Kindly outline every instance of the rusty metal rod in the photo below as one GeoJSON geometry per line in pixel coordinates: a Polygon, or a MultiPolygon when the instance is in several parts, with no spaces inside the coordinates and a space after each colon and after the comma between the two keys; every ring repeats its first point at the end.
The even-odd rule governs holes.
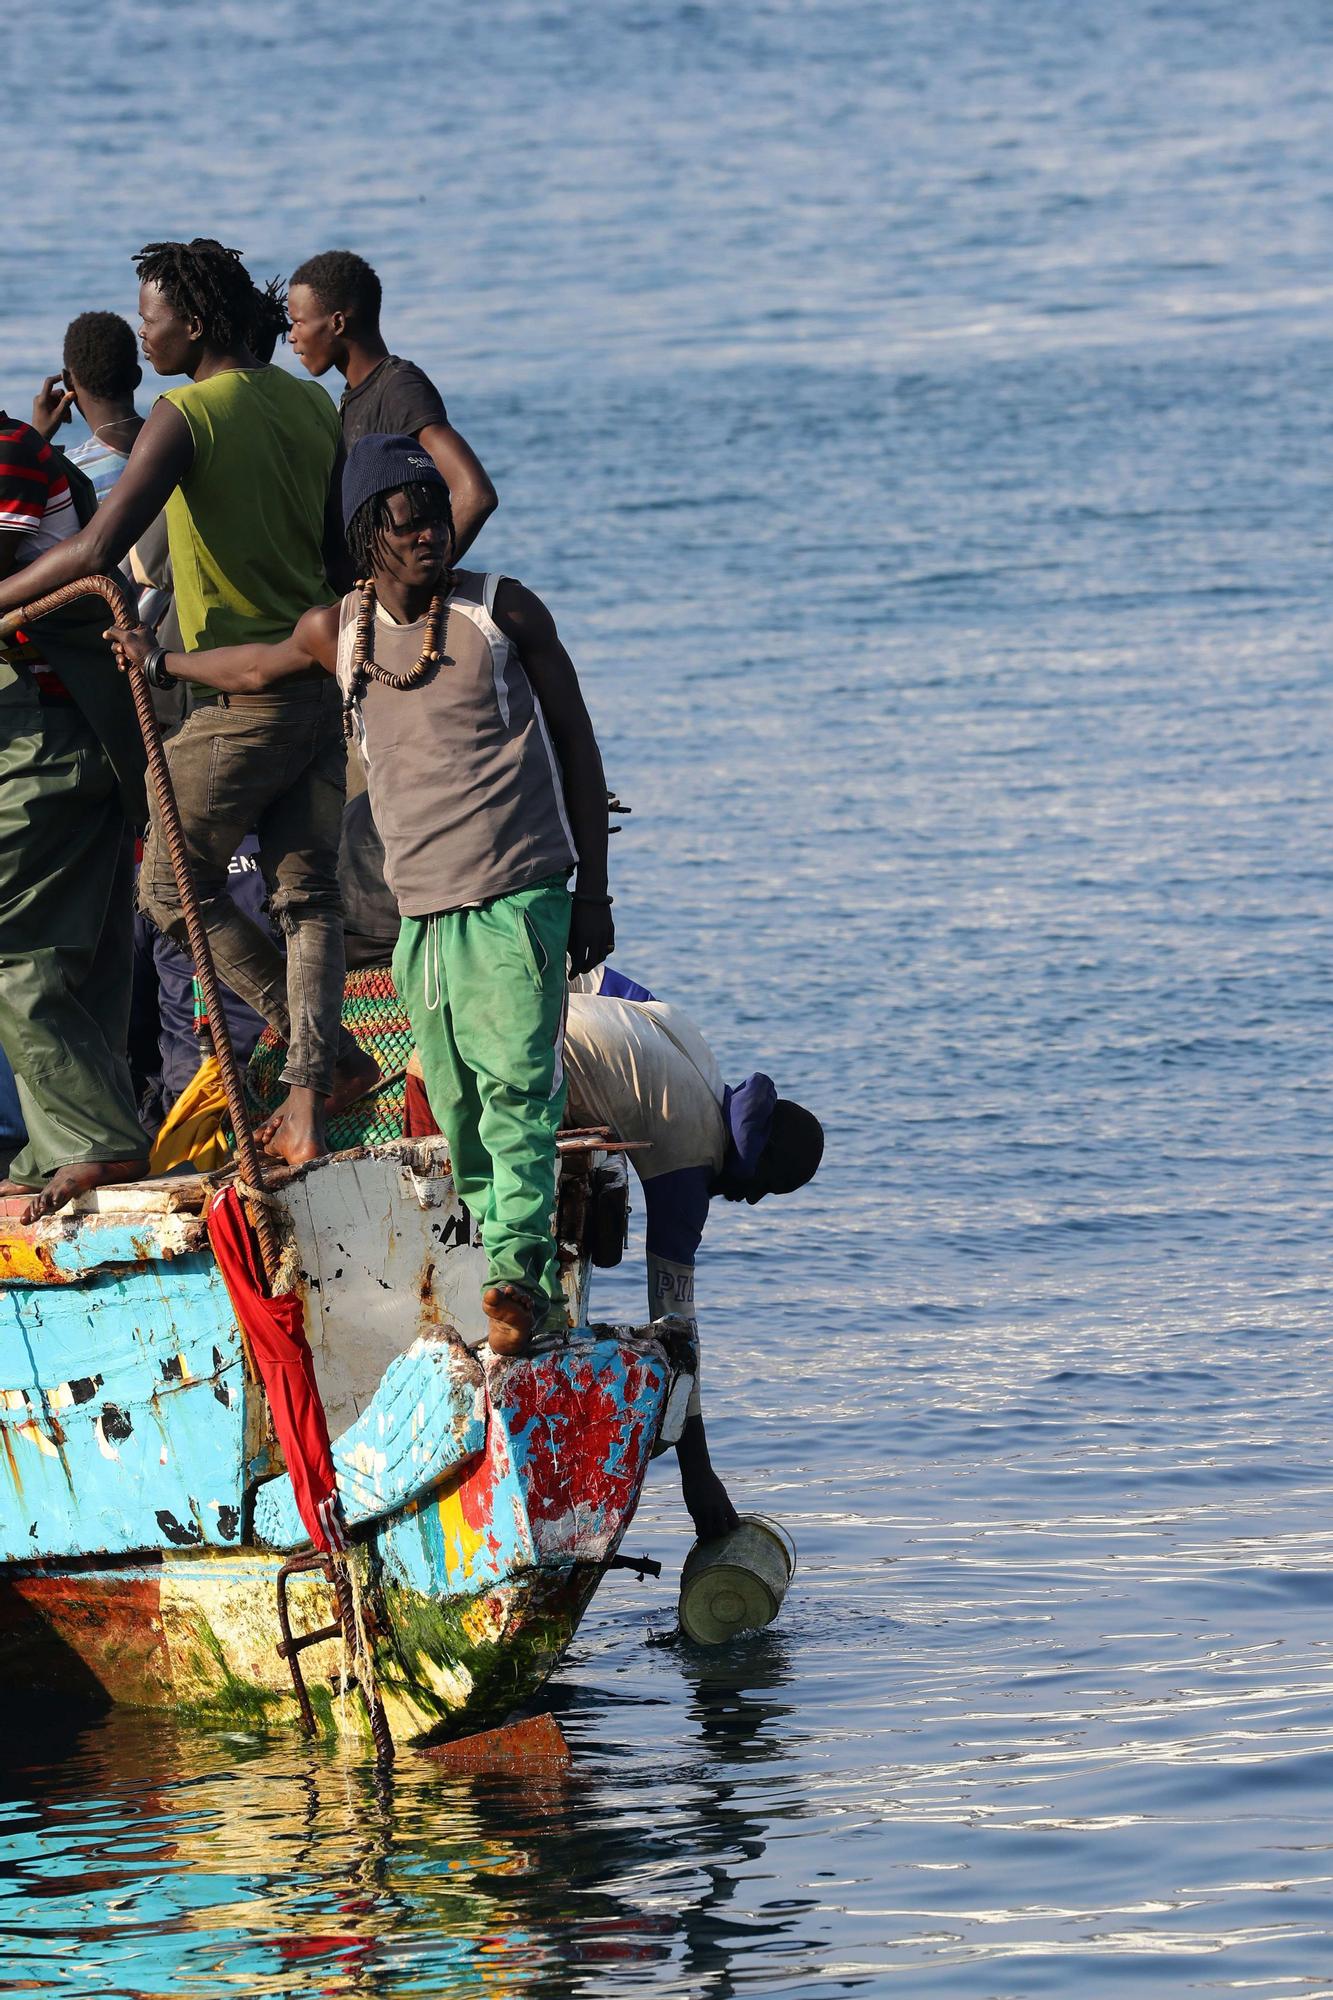
{"type": "MultiPolygon", "coordinates": [[[[213,957],[200,905],[158,722],[143,671],[130,665],[127,669],[138,724],[142,734],[160,822],[165,835],[196,973],[199,979],[222,1080],[243,1178],[251,1188],[263,1191],[265,1180],[226,1018],[221,1005],[213,957]]],[[[112,576],[91,576],[71,582],[0,619],[0,640],[11,638],[18,627],[40,620],[90,594],[102,597],[117,624],[128,627],[139,623],[133,601],[124,583],[112,576]]],[[[266,1276],[271,1286],[276,1277],[281,1252],[271,1216],[263,1202],[254,1204],[254,1218],[266,1276]]]]}

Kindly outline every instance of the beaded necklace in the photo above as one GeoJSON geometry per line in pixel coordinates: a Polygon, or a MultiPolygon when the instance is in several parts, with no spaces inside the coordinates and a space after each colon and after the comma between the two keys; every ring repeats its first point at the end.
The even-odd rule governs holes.
{"type": "Polygon", "coordinates": [[[355,729],[354,712],[370,679],[400,692],[420,685],[435,668],[450,663],[440,647],[453,578],[448,574],[432,599],[427,617],[424,647],[416,662],[403,672],[395,672],[379,664],[374,657],[374,637],[378,599],[372,577],[357,582],[360,595],[349,684],[343,707],[344,732],[350,741],[355,729]]]}

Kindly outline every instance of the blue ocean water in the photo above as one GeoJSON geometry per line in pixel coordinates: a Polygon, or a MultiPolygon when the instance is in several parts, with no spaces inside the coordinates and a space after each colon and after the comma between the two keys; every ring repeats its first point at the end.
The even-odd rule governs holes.
{"type": "MultiPolygon", "coordinates": [[[[387,1789],[334,1753],[121,1716],[0,1750],[0,1991],[91,1994],[804,1995],[1333,1994],[1333,1494],[1329,1418],[1330,526],[1333,23],[1322,4],[1080,0],[497,1],[485,10],[70,0],[11,24],[29,168],[10,193],[0,351],[3,400],[21,414],[76,310],[134,306],[129,254],[150,237],[218,233],[266,276],[337,242],[366,252],[385,276],[391,342],[429,368],[503,494],[478,552],[547,596],[582,672],[613,780],[635,811],[614,852],[621,963],[701,1021],[733,1076],[760,1065],[827,1119],[827,1165],[805,1194],[713,1220],[700,1276],[710,1431],[737,1500],[790,1525],[800,1569],[777,1627],[715,1655],[666,1641],[687,1527],[663,1462],[631,1538],[668,1561],[661,1584],[610,1579],[550,1693],[577,1760],[558,1789],[445,1779],[405,1761],[387,1789]]],[[[606,1314],[639,1311],[629,1263],[602,1288],[606,1314]]]]}

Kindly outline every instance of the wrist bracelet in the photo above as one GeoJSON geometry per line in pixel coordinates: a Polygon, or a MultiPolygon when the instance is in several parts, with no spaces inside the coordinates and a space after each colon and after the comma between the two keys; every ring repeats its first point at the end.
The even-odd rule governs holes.
{"type": "Polygon", "coordinates": [[[166,649],[159,645],[155,645],[142,664],[142,671],[150,686],[160,691],[169,691],[178,685],[178,679],[165,669],[166,649]]]}
{"type": "Polygon", "coordinates": [[[595,895],[582,892],[576,890],[571,892],[573,901],[608,908],[612,906],[614,899],[609,894],[595,895]]]}

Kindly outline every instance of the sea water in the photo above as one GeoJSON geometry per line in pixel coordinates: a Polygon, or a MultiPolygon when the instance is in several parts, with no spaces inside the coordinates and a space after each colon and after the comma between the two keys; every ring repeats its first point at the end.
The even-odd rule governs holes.
{"type": "MultiPolygon", "coordinates": [[[[661,1583],[609,1578],[549,1692],[575,1757],[568,1783],[447,1778],[405,1756],[387,1785],[337,1751],[129,1716],[9,1735],[0,1751],[0,1990],[66,1994],[805,1995],[1333,1994],[1333,1474],[1330,1470],[1330,273],[1333,269],[1329,12],[1312,0],[1241,9],[1218,0],[732,0],[497,0],[484,8],[71,0],[9,19],[10,168],[0,373],[6,407],[22,415],[74,312],[135,306],[130,254],[151,238],[216,233],[263,277],[347,243],[382,271],[391,346],[426,365],[502,494],[476,555],[546,597],[582,674],[613,782],[634,813],[612,848],[621,965],[699,1021],[733,1080],[761,1067],[826,1120],[827,1163],[807,1192],[711,1219],[699,1280],[709,1437],[738,1505],[784,1521],[800,1554],[782,1617],[763,1637],[707,1653],[671,1640],[676,1574],[690,1537],[668,1461],[658,1461],[628,1543],[666,1561],[661,1583]]],[[[642,1313],[634,1257],[600,1284],[601,1312],[642,1313]]]]}

